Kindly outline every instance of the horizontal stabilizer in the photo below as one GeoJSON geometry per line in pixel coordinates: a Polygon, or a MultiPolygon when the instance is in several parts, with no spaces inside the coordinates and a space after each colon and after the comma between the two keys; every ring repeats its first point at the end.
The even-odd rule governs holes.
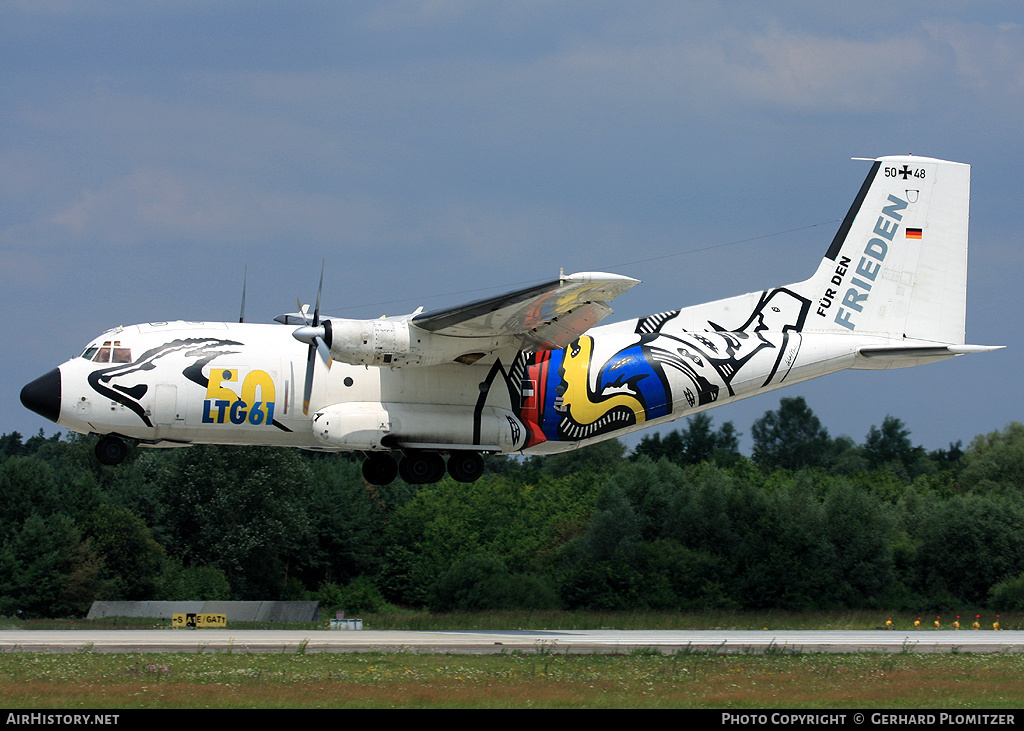
{"type": "Polygon", "coordinates": [[[874,346],[870,345],[859,348],[857,352],[858,356],[852,368],[863,370],[881,370],[905,368],[949,359],[971,353],[986,352],[1000,349],[1005,346],[991,346],[960,344],[940,345],[919,341],[874,346]]]}
{"type": "Polygon", "coordinates": [[[946,357],[971,353],[988,352],[1004,348],[1006,346],[965,345],[925,346],[866,347],[859,349],[859,355],[869,358],[895,358],[904,357],[909,358],[946,357]]]}

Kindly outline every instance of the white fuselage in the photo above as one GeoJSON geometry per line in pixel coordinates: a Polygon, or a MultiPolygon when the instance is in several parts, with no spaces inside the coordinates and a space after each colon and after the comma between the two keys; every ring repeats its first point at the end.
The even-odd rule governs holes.
{"type": "Polygon", "coordinates": [[[136,325],[105,332],[79,357],[60,365],[59,426],[81,433],[115,434],[157,446],[197,443],[274,445],[328,450],[421,447],[532,453],[558,452],[685,416],[711,407],[850,367],[891,367],[883,361],[868,363],[856,353],[866,342],[885,343],[885,339],[839,334],[685,332],[666,323],[654,333],[636,335],[638,320],[593,329],[563,350],[529,354],[511,351],[493,353],[471,365],[456,363],[419,367],[388,367],[317,363],[308,415],[301,409],[308,348],[292,337],[292,328],[280,325],[177,322],[136,325]],[[341,424],[365,407],[398,414],[382,435],[394,441],[334,441],[317,436],[316,421],[331,409],[341,424]],[[427,423],[456,425],[428,445],[401,431],[412,407],[427,423]],[[512,420],[512,435],[499,442],[481,435],[480,419],[512,420]],[[116,343],[127,362],[95,361],[106,343],[116,343]]]}

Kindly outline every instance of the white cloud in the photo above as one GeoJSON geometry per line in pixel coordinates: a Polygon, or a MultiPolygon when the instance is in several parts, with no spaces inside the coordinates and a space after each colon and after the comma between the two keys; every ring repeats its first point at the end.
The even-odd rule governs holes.
{"type": "Polygon", "coordinates": [[[1015,117],[1024,106],[1024,26],[1015,22],[1004,22],[991,26],[953,21],[940,22],[928,22],[926,26],[934,37],[951,48],[955,54],[955,74],[960,87],[974,98],[994,106],[1016,110],[1015,117]]]}
{"type": "Polygon", "coordinates": [[[186,181],[172,170],[139,169],[123,177],[108,181],[103,187],[83,191],[76,200],[53,217],[55,225],[74,235],[113,244],[137,244],[139,230],[147,230],[150,237],[159,238],[170,236],[195,236],[209,233],[244,220],[235,206],[227,202],[223,191],[217,191],[210,185],[192,180],[186,181]]]}

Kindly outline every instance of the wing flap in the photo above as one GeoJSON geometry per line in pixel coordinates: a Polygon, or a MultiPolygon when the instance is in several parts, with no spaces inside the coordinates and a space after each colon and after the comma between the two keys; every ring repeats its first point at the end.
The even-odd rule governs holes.
{"type": "Polygon", "coordinates": [[[557,350],[565,347],[574,341],[582,334],[612,313],[612,309],[606,304],[602,302],[590,302],[557,318],[526,334],[525,339],[533,350],[557,350]]]}

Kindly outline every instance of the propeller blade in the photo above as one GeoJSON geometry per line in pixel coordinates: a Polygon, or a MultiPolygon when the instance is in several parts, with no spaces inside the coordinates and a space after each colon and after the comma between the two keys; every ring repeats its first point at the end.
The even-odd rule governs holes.
{"type": "Polygon", "coordinates": [[[315,308],[314,312],[313,327],[317,327],[319,323],[320,306],[322,289],[324,272],[325,260],[322,263],[321,275],[317,295],[315,308]]]}
{"type": "Polygon", "coordinates": [[[331,352],[324,339],[318,337],[315,341],[317,352],[324,364],[329,366],[331,357],[331,352]]]}
{"type": "Polygon", "coordinates": [[[312,357],[315,346],[310,344],[310,351],[307,360],[306,374],[304,386],[303,401],[303,414],[308,415],[309,411],[312,389],[315,364],[315,359],[312,357]]]}
{"type": "Polygon", "coordinates": [[[327,363],[330,357],[330,350],[324,339],[327,335],[327,326],[320,327],[320,306],[325,264],[325,258],[322,265],[312,325],[298,328],[292,335],[298,340],[308,343],[306,375],[303,398],[303,413],[307,416],[309,412],[316,362],[316,353],[320,353],[321,358],[327,363]]]}
{"type": "MultiPolygon", "coordinates": [[[[316,365],[316,359],[315,354],[319,356],[323,363],[329,368],[331,360],[331,354],[330,349],[325,341],[322,337],[317,336],[312,339],[309,345],[307,356],[306,379],[304,387],[303,413],[308,415],[310,401],[313,381],[316,365]]],[[[317,328],[322,331],[324,328],[317,328]]],[[[313,328],[305,328],[310,330],[313,328]]]]}

